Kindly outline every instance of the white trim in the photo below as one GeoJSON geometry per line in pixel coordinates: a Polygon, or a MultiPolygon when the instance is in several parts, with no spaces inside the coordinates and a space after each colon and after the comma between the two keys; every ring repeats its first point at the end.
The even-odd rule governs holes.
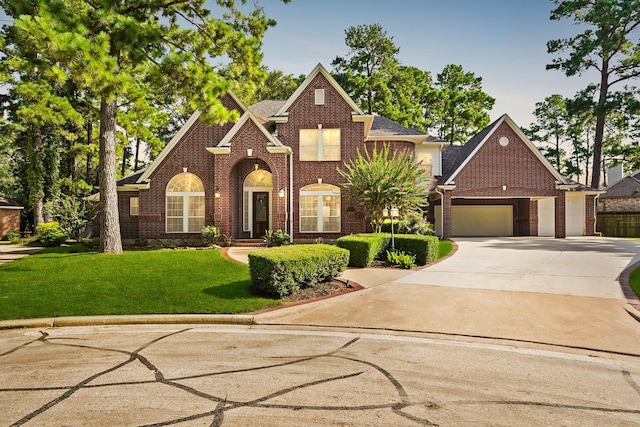
{"type": "Polygon", "coordinates": [[[541,162],[561,184],[567,184],[566,180],[551,164],[507,114],[504,114],[495,124],[491,130],[474,149],[474,150],[454,172],[444,184],[452,184],[457,175],[477,153],[490,137],[493,135],[503,122],[506,122],[519,137],[537,157],[541,162]]]}
{"type": "Polygon", "coordinates": [[[232,148],[228,147],[207,147],[206,150],[211,153],[215,155],[230,154],[232,148]]]}
{"type": "Polygon", "coordinates": [[[153,162],[140,177],[137,182],[142,183],[149,180],[149,178],[152,173],[162,162],[194,124],[201,115],[200,111],[195,111],[187,121],[160,153],[153,162]]]}
{"type": "Polygon", "coordinates": [[[24,209],[24,207],[16,206],[0,206],[0,209],[4,209],[19,210],[24,209]]]}
{"type": "Polygon", "coordinates": [[[281,123],[285,123],[288,118],[286,117],[287,111],[298,97],[300,96],[318,74],[322,74],[330,84],[347,103],[356,114],[361,115],[365,114],[323,66],[320,62],[308,75],[304,81],[274,115],[274,117],[269,119],[281,123]]]}
{"type": "Polygon", "coordinates": [[[120,186],[117,187],[117,192],[128,192],[141,190],[145,190],[150,188],[150,186],[148,182],[144,182],[146,183],[134,184],[127,184],[120,186]]]}
{"type": "Polygon", "coordinates": [[[287,154],[291,155],[293,152],[292,148],[288,146],[281,146],[277,147],[267,146],[267,152],[271,154],[287,154]]]}
{"type": "Polygon", "coordinates": [[[417,145],[422,144],[428,139],[428,135],[396,135],[392,136],[367,136],[364,142],[383,141],[402,141],[411,142],[417,145]]]}
{"type": "MultiPolygon", "coordinates": [[[[222,148],[231,147],[231,140],[244,125],[247,121],[251,120],[267,139],[269,142],[267,146],[283,147],[282,143],[273,136],[267,130],[254,114],[247,110],[218,144],[217,146],[211,148],[222,148]]],[[[207,151],[213,152],[209,147],[207,151]]]]}

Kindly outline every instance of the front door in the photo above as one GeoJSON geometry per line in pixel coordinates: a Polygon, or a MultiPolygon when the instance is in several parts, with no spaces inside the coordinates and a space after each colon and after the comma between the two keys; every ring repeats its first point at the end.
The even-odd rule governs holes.
{"type": "Polygon", "coordinates": [[[261,238],[269,228],[269,192],[253,192],[253,238],[261,238]]]}

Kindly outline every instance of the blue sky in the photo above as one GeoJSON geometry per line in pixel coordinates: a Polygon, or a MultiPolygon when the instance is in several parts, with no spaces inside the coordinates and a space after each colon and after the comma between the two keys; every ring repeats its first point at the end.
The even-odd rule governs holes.
{"type": "Polygon", "coordinates": [[[457,64],[483,78],[483,89],[497,100],[490,115],[493,120],[505,113],[509,114],[519,126],[526,127],[534,120],[533,113],[535,103],[554,93],[571,96],[597,78],[593,74],[569,78],[560,71],[544,69],[554,57],[546,52],[546,41],[576,35],[580,30],[570,21],[550,21],[549,16],[554,4],[549,0],[293,0],[288,5],[276,0],[259,0],[266,14],[278,21],[278,26],[269,29],[264,39],[264,64],[271,69],[281,70],[286,74],[306,74],[319,62],[329,69],[333,58],[347,54],[344,30],[350,26],[379,23],[400,49],[399,58],[403,64],[417,67],[430,72],[434,78],[448,64],[457,64]]]}

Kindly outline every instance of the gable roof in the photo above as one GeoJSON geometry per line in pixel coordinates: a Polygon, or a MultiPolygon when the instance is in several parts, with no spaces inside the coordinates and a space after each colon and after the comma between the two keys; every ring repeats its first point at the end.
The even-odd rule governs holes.
{"type": "Polygon", "coordinates": [[[289,108],[310,84],[318,74],[322,74],[332,86],[351,108],[354,113],[358,115],[363,115],[365,114],[360,108],[322,65],[319,62],[318,65],[312,70],[304,81],[289,98],[279,109],[273,116],[278,117],[286,116],[289,108]]]}
{"type": "Polygon", "coordinates": [[[441,181],[444,185],[453,185],[456,176],[479,150],[501,124],[505,123],[511,127],[518,136],[555,178],[561,184],[568,185],[567,181],[551,164],[540,152],[508,115],[504,114],[472,138],[462,146],[450,146],[445,149],[443,155],[443,173],[441,181]]]}
{"type": "Polygon", "coordinates": [[[640,171],[636,171],[613,184],[608,187],[604,193],[600,195],[600,198],[617,198],[636,197],[640,197],[640,171]]]}
{"type": "Polygon", "coordinates": [[[269,132],[258,118],[249,110],[247,110],[217,145],[216,147],[207,148],[207,150],[213,153],[219,151],[214,148],[226,148],[231,147],[231,141],[238,131],[243,127],[246,122],[250,121],[254,123],[256,127],[260,130],[267,139],[267,147],[284,147],[284,145],[273,135],[269,132]]]}

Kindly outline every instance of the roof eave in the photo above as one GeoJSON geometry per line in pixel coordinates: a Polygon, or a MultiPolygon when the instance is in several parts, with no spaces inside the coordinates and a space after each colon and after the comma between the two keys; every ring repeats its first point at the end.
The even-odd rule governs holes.
{"type": "Polygon", "coordinates": [[[377,141],[407,141],[412,142],[417,145],[423,143],[428,137],[428,135],[391,135],[389,136],[368,136],[365,140],[366,142],[377,141]]]}

